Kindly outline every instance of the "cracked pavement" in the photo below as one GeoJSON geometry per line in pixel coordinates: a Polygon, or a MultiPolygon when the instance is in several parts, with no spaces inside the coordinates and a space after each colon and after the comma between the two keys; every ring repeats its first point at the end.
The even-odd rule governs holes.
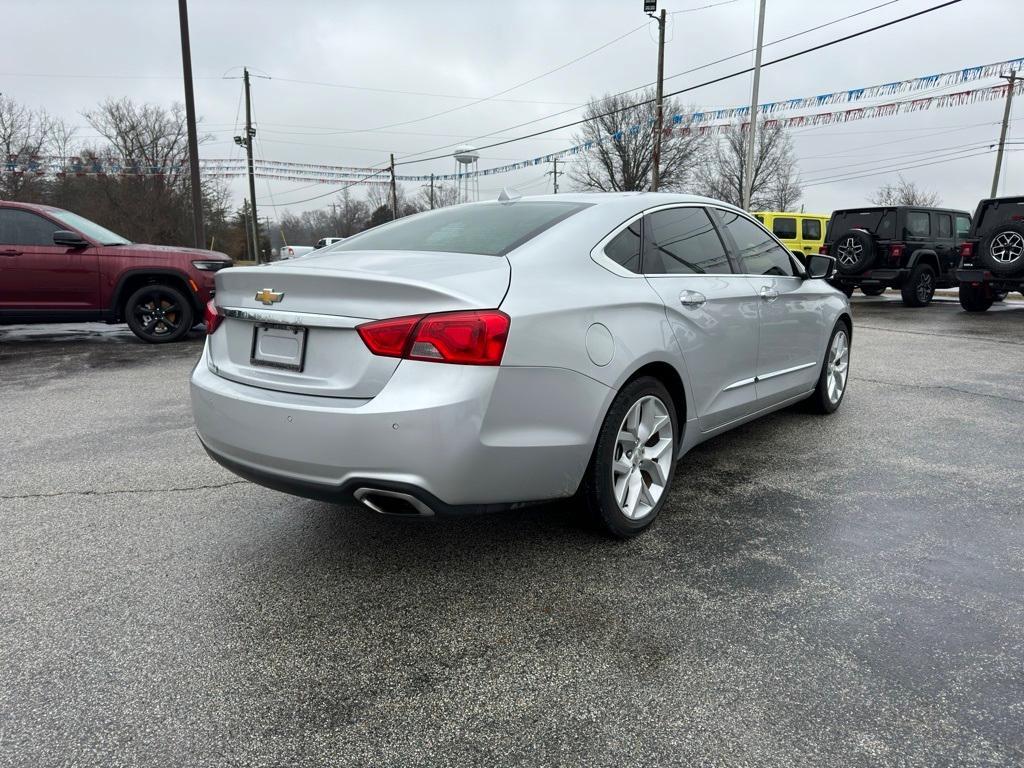
{"type": "Polygon", "coordinates": [[[447,765],[1012,766],[1024,763],[1024,309],[1018,302],[972,317],[948,299],[916,311],[889,298],[855,298],[852,382],[841,411],[827,419],[788,409],[712,440],[685,457],[659,523],[638,540],[621,544],[596,536],[569,504],[546,505],[488,517],[426,521],[382,518],[364,510],[293,498],[239,481],[208,459],[193,435],[186,383],[202,338],[171,346],[143,346],[124,328],[93,325],[0,328],[0,523],[0,766],[442,766],[447,765]]]}

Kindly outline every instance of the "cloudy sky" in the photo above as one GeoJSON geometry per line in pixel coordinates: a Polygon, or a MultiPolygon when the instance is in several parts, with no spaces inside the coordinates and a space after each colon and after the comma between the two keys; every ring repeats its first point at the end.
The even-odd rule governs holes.
{"type": "MultiPolygon", "coordinates": [[[[206,158],[239,157],[232,139],[241,120],[241,66],[263,76],[253,81],[258,156],[274,160],[360,166],[382,165],[391,151],[399,158],[465,140],[480,145],[572,121],[590,96],[637,87],[655,79],[656,25],[645,23],[641,0],[334,0],[190,0],[190,15],[197,109],[209,139],[201,151],[206,158]],[[599,49],[596,53],[495,98],[475,103],[599,49]],[[565,113],[519,128],[512,127],[559,112],[565,113]]],[[[93,134],[80,113],[107,97],[124,97],[167,104],[183,99],[176,0],[5,0],[5,27],[21,33],[6,36],[0,74],[0,92],[80,125],[83,139],[93,134]]],[[[900,166],[934,164],[899,172],[941,195],[944,204],[971,209],[988,192],[995,158],[987,149],[997,138],[1004,103],[990,102],[793,131],[805,187],[804,204],[809,212],[861,204],[880,183],[895,180],[900,166]],[[836,176],[870,174],[858,179],[835,181],[836,176]]],[[[763,70],[760,101],[774,101],[884,83],[1024,56],[1019,0],[964,0],[948,8],[763,70]]],[[[753,47],[757,0],[660,0],[671,15],[665,63],[666,77],[753,47]]],[[[765,41],[773,41],[878,5],[885,0],[767,0],[765,41]]],[[[765,48],[769,60],[937,4],[941,0],[897,0],[860,16],[765,48]]],[[[317,207],[331,198],[300,202],[333,189],[299,182],[257,180],[261,214],[317,207]]],[[[482,169],[570,147],[572,129],[482,151],[482,169]]],[[[749,74],[686,93],[684,101],[699,108],[737,106],[750,101],[749,74]]],[[[538,167],[481,180],[482,196],[490,196],[507,184],[529,194],[550,191],[550,178],[538,167]]],[[[750,65],[750,54],[667,81],[666,90],[688,87],[750,65]]],[[[1024,154],[1010,152],[1004,190],[1019,193],[1024,185],[1024,154]]],[[[440,160],[403,167],[405,173],[451,173],[453,160],[440,160]]],[[[1010,137],[1024,143],[1024,98],[1011,115],[1010,137]]],[[[922,93],[928,95],[998,84],[990,79],[922,93]]],[[[234,182],[239,202],[245,185],[234,182]]]]}

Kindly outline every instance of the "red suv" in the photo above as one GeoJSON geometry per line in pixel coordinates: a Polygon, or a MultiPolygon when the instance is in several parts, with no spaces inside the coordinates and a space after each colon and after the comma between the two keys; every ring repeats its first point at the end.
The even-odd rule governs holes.
{"type": "Polygon", "coordinates": [[[204,307],[213,295],[215,271],[233,264],[225,254],[197,249],[136,244],[76,214],[49,206],[0,201],[0,324],[85,321],[126,322],[132,331],[144,341],[155,343],[177,341],[202,320],[204,307]]]}

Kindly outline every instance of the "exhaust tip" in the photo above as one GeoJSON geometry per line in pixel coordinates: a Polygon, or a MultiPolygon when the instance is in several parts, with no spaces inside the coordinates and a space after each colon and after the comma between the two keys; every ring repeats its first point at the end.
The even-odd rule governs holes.
{"type": "Polygon", "coordinates": [[[396,491],[366,487],[361,487],[354,492],[354,498],[366,507],[379,514],[392,516],[415,517],[429,517],[434,515],[434,511],[420,500],[411,495],[396,491]]]}

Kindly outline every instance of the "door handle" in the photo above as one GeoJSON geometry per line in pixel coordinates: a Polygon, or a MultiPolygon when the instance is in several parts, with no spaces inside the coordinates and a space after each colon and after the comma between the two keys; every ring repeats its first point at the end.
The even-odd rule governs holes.
{"type": "Polygon", "coordinates": [[[760,293],[761,300],[772,302],[776,300],[779,296],[778,291],[767,286],[762,286],[760,293]]]}
{"type": "Polygon", "coordinates": [[[8,256],[12,257],[21,255],[22,252],[12,249],[7,249],[3,250],[0,250],[0,256],[8,256]]]}
{"type": "Polygon", "coordinates": [[[686,290],[681,292],[679,298],[681,305],[687,308],[696,308],[700,307],[706,303],[706,296],[696,291],[686,290]]]}

